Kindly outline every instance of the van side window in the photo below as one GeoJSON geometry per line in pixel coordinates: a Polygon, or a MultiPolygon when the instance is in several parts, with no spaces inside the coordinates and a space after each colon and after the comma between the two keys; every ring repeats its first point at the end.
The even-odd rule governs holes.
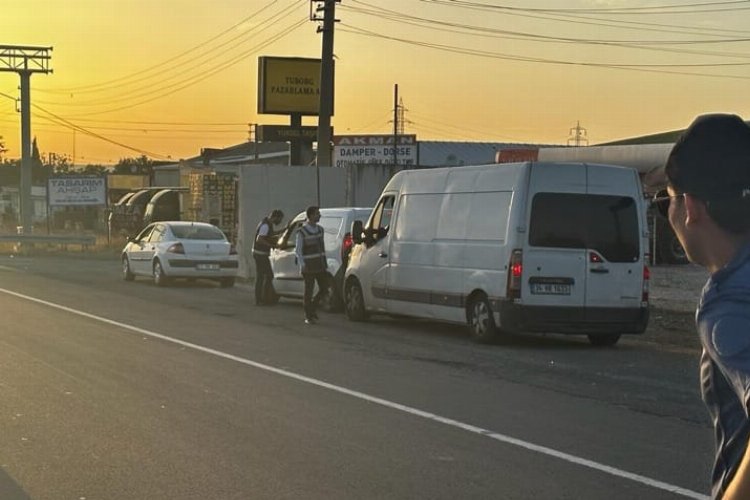
{"type": "Polygon", "coordinates": [[[595,195],[564,193],[539,193],[534,196],[532,203],[529,236],[529,245],[538,247],[577,248],[595,250],[610,262],[636,262],[640,256],[638,218],[636,202],[633,198],[609,195],[595,195]]]}
{"type": "Polygon", "coordinates": [[[389,230],[395,202],[395,196],[387,196],[383,197],[374,211],[370,220],[369,228],[376,234],[381,227],[385,231],[389,230]]]}

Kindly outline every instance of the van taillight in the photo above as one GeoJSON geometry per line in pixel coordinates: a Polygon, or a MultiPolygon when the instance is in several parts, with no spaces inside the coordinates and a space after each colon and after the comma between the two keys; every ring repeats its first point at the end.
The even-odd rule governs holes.
{"type": "Polygon", "coordinates": [[[645,306],[648,304],[649,298],[650,274],[650,270],[648,266],[644,265],[643,270],[643,276],[642,299],[642,305],[645,306]]]}
{"type": "Polygon", "coordinates": [[[509,266],[507,290],[507,298],[512,299],[517,299],[521,297],[521,290],[523,269],[522,254],[522,250],[518,249],[512,251],[509,266]]]}
{"type": "Polygon", "coordinates": [[[351,249],[353,245],[353,239],[351,235],[351,233],[346,233],[343,240],[342,245],[342,257],[346,257],[351,249]]]}
{"type": "Polygon", "coordinates": [[[185,254],[184,247],[182,243],[175,243],[168,247],[167,250],[168,253],[181,254],[185,254]]]}

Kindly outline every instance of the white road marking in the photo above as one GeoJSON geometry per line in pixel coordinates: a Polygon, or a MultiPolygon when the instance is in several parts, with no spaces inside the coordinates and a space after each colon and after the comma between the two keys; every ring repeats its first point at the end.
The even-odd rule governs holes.
{"type": "Polygon", "coordinates": [[[0,288],[0,292],[16,297],[141,334],[219,357],[343,394],[362,400],[456,428],[501,442],[512,445],[621,478],[688,498],[699,500],[710,500],[709,496],[684,488],[553,449],[545,446],[539,445],[439,415],[325,382],[320,380],[216,350],[170,337],[137,327],[15,292],[0,288]]]}

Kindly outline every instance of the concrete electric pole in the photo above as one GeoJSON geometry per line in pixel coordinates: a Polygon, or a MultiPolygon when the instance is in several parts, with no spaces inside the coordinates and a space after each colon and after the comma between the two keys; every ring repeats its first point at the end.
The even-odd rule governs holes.
{"type": "Polygon", "coordinates": [[[30,114],[30,78],[32,73],[50,73],[49,64],[52,47],[39,47],[0,45],[0,72],[16,72],[20,75],[21,149],[21,166],[19,192],[21,226],[24,234],[31,233],[33,204],[31,197],[32,171],[32,152],[30,114]]]}
{"type": "Polygon", "coordinates": [[[322,32],[322,44],[320,90],[320,100],[317,138],[317,157],[316,166],[332,166],[330,143],[331,145],[331,118],[333,114],[333,93],[334,88],[333,69],[334,27],[336,22],[335,13],[335,6],[341,0],[311,0],[317,7],[315,13],[323,12],[322,19],[316,15],[311,16],[313,20],[323,22],[322,26],[318,26],[318,32],[322,32]]]}

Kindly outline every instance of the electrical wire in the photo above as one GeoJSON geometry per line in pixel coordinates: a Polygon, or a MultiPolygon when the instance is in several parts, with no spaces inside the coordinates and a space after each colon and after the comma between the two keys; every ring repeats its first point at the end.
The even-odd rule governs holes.
{"type": "Polygon", "coordinates": [[[412,45],[465,55],[512,61],[571,66],[579,66],[614,69],[629,70],[690,76],[702,76],[716,78],[722,78],[748,80],[750,76],[689,72],[665,69],[666,68],[719,67],[746,66],[750,63],[685,64],[642,64],[598,63],[547,59],[477,50],[419,41],[384,35],[343,23],[343,27],[339,30],[352,34],[384,39],[394,41],[405,44],[412,45]]]}
{"type": "MultiPolygon", "coordinates": [[[[69,94],[74,93],[81,94],[79,93],[98,92],[114,88],[118,88],[123,84],[127,85],[163,74],[163,67],[192,53],[198,51],[205,51],[208,46],[213,42],[242,25],[250,21],[280,0],[270,0],[266,5],[227,28],[199,44],[189,48],[182,52],[165,60],[130,74],[101,82],[88,85],[56,88],[49,89],[41,88],[36,90],[40,92],[69,94]],[[142,77],[143,74],[153,70],[162,70],[153,75],[142,77]],[[129,83],[124,83],[131,79],[135,79],[129,83]]],[[[300,3],[300,0],[295,3],[300,3]]]]}
{"type": "MultiPolygon", "coordinates": [[[[186,79],[181,77],[192,72],[197,69],[202,72],[191,77],[187,78],[189,82],[191,78],[201,82],[201,76],[206,70],[204,67],[206,63],[198,60],[195,63],[181,71],[171,73],[167,80],[163,84],[155,86],[153,85],[140,89],[136,89],[128,91],[122,88],[118,88],[119,97],[102,98],[80,102],[59,102],[37,101],[45,105],[68,106],[79,106],[91,107],[106,104],[124,103],[161,92],[168,89],[183,85],[186,79]],[[175,80],[177,80],[173,83],[168,83],[175,80]]],[[[237,61],[243,57],[229,56],[229,58],[213,63],[207,71],[209,72],[218,67],[229,67],[223,65],[228,61],[237,61]]],[[[263,28],[252,35],[254,36],[274,26],[275,23],[290,15],[293,11],[288,11],[276,19],[272,23],[266,24],[263,28]]],[[[245,42],[239,42],[229,49],[239,48],[245,42]]],[[[287,29],[296,29],[294,26],[287,29]]]]}

